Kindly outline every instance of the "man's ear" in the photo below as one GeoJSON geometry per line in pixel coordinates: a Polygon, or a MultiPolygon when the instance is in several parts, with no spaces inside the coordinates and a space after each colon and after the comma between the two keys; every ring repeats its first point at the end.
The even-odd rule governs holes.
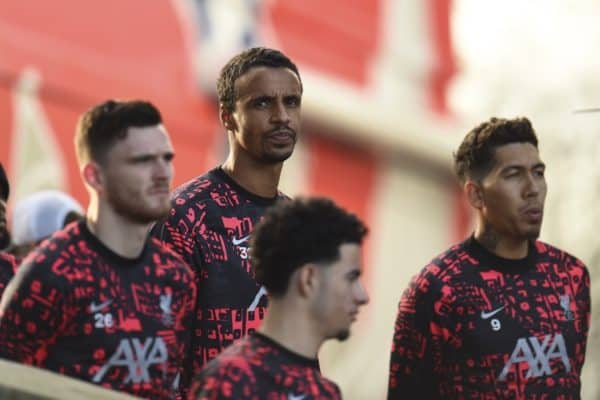
{"type": "Polygon", "coordinates": [[[95,161],[91,161],[85,164],[84,164],[81,170],[81,174],[86,185],[90,186],[92,188],[97,192],[101,192],[104,187],[104,178],[100,167],[95,161]]]}
{"type": "Polygon", "coordinates": [[[464,185],[464,190],[466,194],[467,199],[471,206],[479,210],[483,208],[484,204],[483,193],[482,188],[480,183],[472,180],[467,180],[464,185]]]}
{"type": "Polygon", "coordinates": [[[298,291],[302,297],[309,297],[315,292],[318,287],[319,283],[318,268],[315,264],[311,263],[307,263],[300,267],[295,273],[296,277],[295,278],[298,291]]]}
{"type": "Polygon", "coordinates": [[[219,114],[220,120],[227,132],[236,130],[236,125],[235,121],[233,117],[233,112],[226,107],[223,103],[220,103],[219,108],[219,114]]]}

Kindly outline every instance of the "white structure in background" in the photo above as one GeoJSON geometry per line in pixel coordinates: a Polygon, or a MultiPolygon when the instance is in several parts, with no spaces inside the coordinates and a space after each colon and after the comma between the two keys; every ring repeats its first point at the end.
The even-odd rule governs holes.
{"type": "Polygon", "coordinates": [[[586,362],[583,373],[583,399],[594,400],[600,399],[600,383],[597,378],[600,364],[600,240],[595,229],[600,219],[600,170],[597,165],[600,154],[600,114],[573,114],[574,109],[600,106],[600,56],[596,55],[600,44],[600,25],[596,22],[600,11],[600,3],[593,0],[581,0],[574,2],[551,0],[484,2],[477,0],[456,0],[453,25],[456,48],[463,68],[452,92],[452,103],[462,119],[472,125],[491,116],[511,116],[524,115],[530,118],[540,138],[540,152],[547,165],[548,193],[542,238],[576,255],[589,265],[592,281],[592,326],[588,343],[586,362]]]}
{"type": "Polygon", "coordinates": [[[208,93],[215,94],[215,83],[221,68],[233,55],[246,48],[261,45],[264,41],[262,37],[266,34],[265,25],[260,14],[262,0],[186,0],[186,7],[195,18],[198,32],[196,32],[198,38],[195,64],[198,70],[199,83],[202,89],[208,93]]]}
{"type": "Polygon", "coordinates": [[[14,138],[11,150],[11,185],[14,189],[12,200],[17,200],[30,193],[45,189],[65,189],[65,164],[62,152],[56,140],[38,97],[38,89],[40,85],[40,75],[35,69],[25,69],[13,89],[13,120],[14,138]]]}

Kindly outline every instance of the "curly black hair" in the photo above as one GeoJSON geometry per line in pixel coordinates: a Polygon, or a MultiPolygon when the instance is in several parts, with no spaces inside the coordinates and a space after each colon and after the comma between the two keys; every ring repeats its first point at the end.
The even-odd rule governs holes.
{"type": "Polygon", "coordinates": [[[157,125],[163,122],[160,113],[156,107],[148,101],[138,100],[121,101],[115,100],[108,100],[104,102],[94,106],[81,116],[78,123],[75,136],[75,143],[76,153],[80,163],[92,160],[102,164],[108,151],[117,140],[126,138],[127,129],[131,127],[144,127],[157,125]]]}
{"type": "Polygon", "coordinates": [[[236,80],[252,68],[262,66],[277,68],[287,68],[293,71],[302,85],[299,71],[296,65],[285,55],[281,52],[277,50],[261,47],[255,47],[246,50],[233,57],[222,69],[217,81],[217,91],[218,99],[225,109],[234,111],[236,98],[235,85],[236,80]]]}
{"type": "Polygon", "coordinates": [[[257,281],[265,286],[271,296],[280,297],[286,293],[291,275],[301,266],[309,262],[324,263],[334,262],[340,258],[339,248],[341,244],[352,243],[360,244],[369,229],[354,215],[340,208],[331,200],[324,198],[298,198],[293,200],[282,200],[268,210],[253,232],[251,242],[251,260],[255,268],[257,281]]]}
{"type": "Polygon", "coordinates": [[[507,144],[516,143],[529,143],[538,148],[538,140],[535,132],[529,119],[522,117],[511,119],[498,118],[492,117],[489,121],[483,122],[470,131],[465,137],[457,150],[454,154],[454,168],[459,179],[463,184],[467,179],[482,180],[493,167],[495,151],[496,148],[507,144]]]}

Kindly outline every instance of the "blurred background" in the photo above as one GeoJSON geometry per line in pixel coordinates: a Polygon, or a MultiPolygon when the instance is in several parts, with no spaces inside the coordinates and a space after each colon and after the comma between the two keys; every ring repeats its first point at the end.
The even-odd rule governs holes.
{"type": "Polygon", "coordinates": [[[589,266],[594,289],[592,323],[583,380],[583,399],[600,400],[600,327],[600,237],[592,230],[600,221],[600,170],[596,163],[600,155],[600,112],[574,113],[578,109],[600,107],[600,23],[600,3],[594,0],[534,0],[524,1],[446,0],[106,0],[99,2],[71,0],[4,0],[0,9],[0,160],[6,167],[13,188],[8,213],[20,198],[42,189],[63,189],[85,205],[88,200],[75,161],[73,137],[77,116],[93,104],[108,98],[145,98],[155,103],[162,112],[177,152],[175,185],[179,185],[224,160],[227,139],[218,122],[214,85],[219,69],[233,54],[248,46],[264,45],[281,49],[299,65],[304,85],[303,111],[304,131],[293,157],[286,162],[281,186],[288,195],[325,194],[363,218],[371,228],[365,252],[365,279],[372,297],[346,343],[326,343],[321,354],[324,374],[339,383],[346,399],[384,398],[387,385],[388,361],[397,303],[410,278],[434,256],[470,233],[472,218],[452,174],[452,152],[469,129],[492,116],[529,116],[540,138],[549,187],[542,239],[577,255],[589,266]]]}

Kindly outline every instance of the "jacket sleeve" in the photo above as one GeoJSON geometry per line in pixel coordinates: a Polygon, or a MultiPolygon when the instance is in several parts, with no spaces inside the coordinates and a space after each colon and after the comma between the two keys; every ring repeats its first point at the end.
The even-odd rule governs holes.
{"type": "Polygon", "coordinates": [[[201,252],[198,241],[195,224],[200,222],[200,216],[193,215],[194,213],[193,209],[188,210],[186,215],[181,215],[186,211],[179,206],[171,209],[169,215],[166,219],[158,221],[151,229],[151,235],[157,239],[181,257],[192,269],[197,276],[201,276],[201,271],[203,263],[201,252]]]}
{"type": "Polygon", "coordinates": [[[243,360],[239,360],[232,362],[226,360],[222,362],[217,358],[208,363],[195,378],[192,384],[188,398],[190,400],[222,400],[252,398],[259,398],[257,391],[261,391],[255,384],[256,380],[248,364],[243,360]]]}
{"type": "Polygon", "coordinates": [[[59,286],[57,277],[52,274],[50,265],[44,260],[37,260],[30,256],[17,271],[16,275],[6,289],[0,303],[0,357],[26,364],[38,366],[42,365],[46,359],[49,350],[55,341],[56,336],[73,312],[67,305],[62,291],[59,286]]]}
{"type": "Polygon", "coordinates": [[[391,351],[388,388],[388,399],[407,399],[422,398],[432,399],[437,397],[434,370],[434,339],[432,329],[435,330],[434,303],[440,292],[436,287],[437,281],[425,267],[421,273],[414,277],[402,296],[399,304],[395,326],[391,351]]]}

